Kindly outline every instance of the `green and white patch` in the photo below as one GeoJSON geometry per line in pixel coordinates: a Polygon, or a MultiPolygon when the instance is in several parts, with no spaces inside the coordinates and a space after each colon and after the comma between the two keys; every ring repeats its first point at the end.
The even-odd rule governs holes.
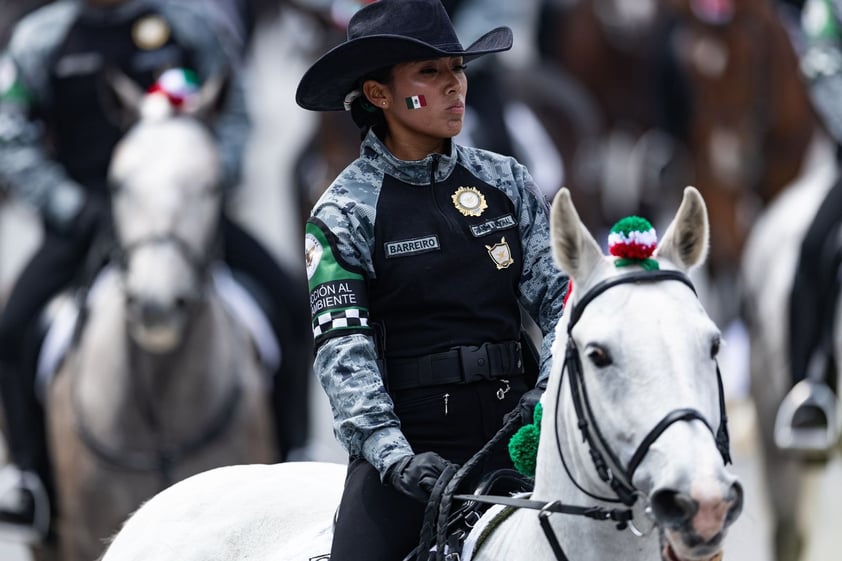
{"type": "Polygon", "coordinates": [[[17,99],[23,93],[23,89],[20,84],[18,78],[18,73],[17,68],[12,59],[6,55],[0,58],[0,100],[11,99],[17,99]]]}
{"type": "Polygon", "coordinates": [[[310,295],[310,301],[313,331],[317,341],[322,337],[347,333],[350,330],[360,331],[369,329],[368,320],[368,300],[365,280],[362,274],[353,270],[336,257],[338,253],[331,241],[332,237],[313,220],[306,224],[305,239],[305,256],[310,295]]]}

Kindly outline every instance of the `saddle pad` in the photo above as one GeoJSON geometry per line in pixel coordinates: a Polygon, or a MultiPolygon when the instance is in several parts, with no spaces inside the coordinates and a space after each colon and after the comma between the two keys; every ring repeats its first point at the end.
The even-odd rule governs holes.
{"type": "Polygon", "coordinates": [[[511,512],[505,512],[508,507],[501,505],[493,505],[484,513],[465,539],[462,549],[461,561],[471,561],[474,554],[500,521],[501,516],[504,520],[511,512]]]}
{"type": "Polygon", "coordinates": [[[250,334],[254,340],[261,362],[269,373],[275,372],[282,360],[282,352],[270,323],[267,317],[255,299],[242,284],[233,277],[229,268],[224,263],[217,263],[212,267],[211,274],[214,287],[233,315],[250,334]]]}
{"type": "MultiPolygon", "coordinates": [[[[224,264],[217,264],[212,268],[212,280],[214,288],[232,315],[249,333],[255,344],[260,359],[267,372],[274,372],[281,363],[281,351],[267,317],[250,293],[234,279],[229,269],[224,264]]],[[[36,392],[43,403],[46,389],[72,344],[79,316],[78,303],[71,298],[61,298],[58,302],[38,355],[36,375],[36,392]]],[[[118,271],[115,266],[108,266],[98,274],[87,295],[87,303],[92,302],[97,295],[99,288],[107,284],[118,271]]]]}

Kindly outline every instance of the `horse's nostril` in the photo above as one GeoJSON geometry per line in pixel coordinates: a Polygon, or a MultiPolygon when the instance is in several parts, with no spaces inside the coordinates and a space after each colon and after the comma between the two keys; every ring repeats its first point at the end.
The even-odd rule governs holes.
{"type": "Polygon", "coordinates": [[[738,482],[735,482],[731,487],[728,498],[730,503],[732,503],[728,511],[726,518],[726,523],[731,524],[738,517],[742,510],[744,501],[744,493],[742,485],[738,482]]]}
{"type": "Polygon", "coordinates": [[[676,527],[686,523],[691,519],[698,509],[698,503],[689,496],[685,494],[670,490],[662,490],[654,493],[651,502],[652,511],[656,519],[662,525],[666,527],[676,527]]]}

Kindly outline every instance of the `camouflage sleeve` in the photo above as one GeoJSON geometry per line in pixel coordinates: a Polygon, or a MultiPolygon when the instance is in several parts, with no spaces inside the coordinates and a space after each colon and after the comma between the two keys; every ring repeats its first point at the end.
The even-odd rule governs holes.
{"type": "Polygon", "coordinates": [[[544,335],[540,355],[539,381],[545,381],[549,375],[551,366],[551,351],[555,338],[555,327],[562,315],[564,296],[567,290],[568,276],[560,271],[553,260],[550,241],[549,206],[525,167],[515,163],[513,170],[515,183],[519,188],[521,199],[518,218],[524,258],[524,263],[520,283],[521,304],[537,324],[544,335]]]}
{"type": "Polygon", "coordinates": [[[842,112],[839,101],[842,96],[842,3],[837,0],[808,0],[802,11],[802,27],[804,38],[804,52],[801,58],[801,69],[809,85],[808,90],[813,104],[826,126],[837,139],[842,138],[842,112]]]}
{"type": "Polygon", "coordinates": [[[7,188],[37,209],[47,219],[60,226],[67,224],[74,218],[84,203],[84,189],[68,177],[64,168],[46,154],[42,123],[38,118],[39,111],[48,101],[48,61],[76,14],[74,4],[58,3],[37,11],[20,21],[13,32],[7,51],[0,56],[0,187],[7,188]]]}
{"type": "Polygon", "coordinates": [[[315,342],[317,348],[314,369],[331,404],[335,435],[351,456],[362,456],[383,475],[388,467],[402,457],[414,453],[400,429],[400,423],[394,412],[393,402],[385,389],[377,364],[377,354],[372,330],[368,323],[368,307],[366,281],[369,269],[366,262],[370,253],[368,240],[362,233],[367,229],[350,213],[333,204],[321,204],[306,225],[305,252],[315,342]]]}
{"type": "Polygon", "coordinates": [[[224,187],[229,188],[237,187],[241,179],[242,159],[244,149],[251,131],[251,123],[246,102],[244,88],[244,76],[238,63],[239,59],[234,46],[223,41],[218,33],[214,33],[212,24],[198,7],[194,3],[164,2],[163,8],[173,28],[173,32],[180,42],[193,50],[197,58],[197,72],[203,81],[223,73],[228,73],[228,88],[221,113],[216,117],[214,129],[219,142],[225,171],[224,187]]]}

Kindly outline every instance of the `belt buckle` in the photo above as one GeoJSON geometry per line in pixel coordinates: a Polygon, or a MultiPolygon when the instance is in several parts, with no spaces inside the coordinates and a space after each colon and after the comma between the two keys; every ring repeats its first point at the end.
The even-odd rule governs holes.
{"type": "Polygon", "coordinates": [[[491,366],[487,348],[488,342],[477,347],[463,346],[459,348],[459,356],[462,373],[463,382],[470,382],[479,379],[490,379],[491,366]]]}

